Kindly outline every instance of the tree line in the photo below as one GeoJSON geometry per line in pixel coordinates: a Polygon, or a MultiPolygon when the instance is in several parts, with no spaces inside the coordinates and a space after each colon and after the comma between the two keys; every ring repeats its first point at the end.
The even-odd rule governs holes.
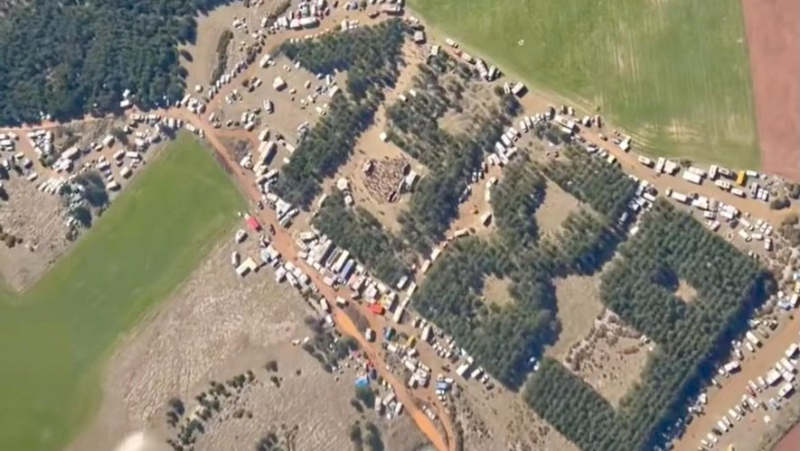
{"type": "Polygon", "coordinates": [[[520,107],[514,96],[502,96],[498,105],[490,105],[488,117],[475,118],[471,131],[456,135],[439,127],[438,122],[448,111],[460,108],[458,96],[472,77],[471,69],[447,56],[444,52],[419,65],[419,74],[414,78],[415,94],[409,93],[407,100],[398,102],[388,108],[386,114],[391,127],[389,139],[410,156],[424,164],[431,171],[419,183],[411,197],[408,210],[399,216],[403,238],[422,253],[445,238],[445,233],[458,214],[458,206],[474,172],[480,168],[486,153],[490,152],[520,107]],[[444,81],[447,74],[453,75],[448,83],[444,81]]]}
{"type": "Polygon", "coordinates": [[[328,195],[312,221],[313,225],[333,240],[337,245],[346,249],[360,262],[365,264],[378,278],[392,285],[396,283],[404,276],[410,274],[406,263],[411,259],[403,256],[403,244],[389,232],[384,231],[380,223],[372,214],[360,207],[350,208],[345,205],[343,194],[338,190],[328,195]]]}
{"type": "Polygon", "coordinates": [[[206,11],[224,2],[219,0],[107,0],[100,2],[63,2],[55,0],[32,0],[29,5],[13,9],[0,23],[0,108],[0,125],[14,125],[24,122],[39,122],[41,113],[50,115],[55,119],[64,120],[91,114],[102,114],[118,110],[123,91],[128,89],[135,95],[136,103],[145,108],[162,106],[180,99],[185,89],[185,70],[179,66],[178,44],[194,42],[196,30],[195,14],[199,11],[206,11]]]}
{"type": "Polygon", "coordinates": [[[714,374],[714,368],[725,355],[731,339],[742,333],[751,312],[774,289],[770,277],[758,264],[706,229],[689,215],[674,208],[666,201],[661,200],[644,216],[639,232],[620,248],[620,256],[601,280],[601,301],[629,324],[653,339],[658,346],[643,374],[641,385],[624,396],[616,413],[598,394],[556,361],[546,360],[527,386],[525,397],[530,406],[567,437],[583,449],[624,450],[652,449],[666,442],[681,424],[676,421],[685,415],[688,400],[700,390],[714,374]],[[674,293],[681,280],[689,284],[698,292],[697,298],[689,305],[674,293]]]}
{"type": "Polygon", "coordinates": [[[383,97],[382,87],[393,86],[402,63],[402,45],[408,31],[400,20],[391,20],[374,26],[361,28],[352,32],[328,34],[319,39],[284,43],[279,50],[312,72],[329,74],[336,70],[348,70],[348,94],[335,95],[329,104],[329,111],[309,132],[300,143],[288,164],[282,168],[280,178],[274,187],[275,192],[286,200],[306,209],[321,190],[320,184],[325,178],[333,176],[352,154],[358,137],[373,123],[375,112],[383,97]]]}

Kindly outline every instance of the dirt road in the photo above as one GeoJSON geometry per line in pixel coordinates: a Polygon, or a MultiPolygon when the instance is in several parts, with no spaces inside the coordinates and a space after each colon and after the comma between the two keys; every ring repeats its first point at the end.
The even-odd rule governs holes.
{"type": "MultiPolygon", "coordinates": [[[[380,375],[391,384],[398,398],[404,405],[406,410],[420,429],[437,449],[442,451],[454,449],[453,428],[442,406],[436,403],[435,407],[443,425],[446,436],[442,437],[434,424],[418,407],[414,397],[402,382],[385,369],[386,365],[375,346],[367,341],[344,311],[336,307],[334,311],[337,327],[343,333],[356,339],[380,375]]],[[[254,182],[251,174],[240,168],[220,139],[221,136],[247,140],[255,145],[257,141],[252,133],[241,130],[217,130],[203,117],[192,114],[182,109],[169,109],[164,115],[190,122],[203,131],[206,138],[248,199],[254,203],[261,199],[261,194],[254,182]]],[[[291,261],[305,270],[322,295],[329,299],[333,299],[337,296],[350,297],[346,290],[336,291],[323,283],[320,275],[302,260],[298,259],[293,238],[290,233],[279,226],[274,212],[266,210],[260,211],[254,209],[254,214],[267,226],[272,225],[276,231],[271,243],[283,256],[286,261],[291,261]]],[[[266,48],[265,53],[272,53],[284,40],[301,37],[308,33],[300,32],[287,32],[276,36],[270,36],[267,41],[272,41],[266,48]]],[[[235,79],[220,91],[207,107],[208,112],[213,110],[237,84],[235,79]]],[[[249,78],[262,68],[254,64],[238,75],[236,79],[249,78]]],[[[374,330],[380,330],[373,316],[363,309],[362,313],[374,330]]],[[[362,21],[368,20],[366,13],[347,15],[362,21]]]]}
{"type": "MultiPolygon", "coordinates": [[[[399,381],[389,372],[385,370],[386,365],[372,343],[369,343],[357,329],[346,313],[339,308],[335,308],[335,322],[342,333],[354,337],[375,366],[379,374],[391,384],[397,396],[417,425],[438,450],[448,450],[448,439],[440,436],[434,424],[417,406],[413,396],[409,393],[404,384],[399,381]]],[[[271,243],[283,256],[286,261],[290,261],[305,270],[322,295],[329,299],[335,299],[336,295],[348,297],[349,293],[343,291],[337,292],[323,283],[319,274],[302,260],[298,259],[293,238],[290,233],[279,226],[274,212],[266,210],[252,212],[267,226],[272,225],[276,231],[271,243]]],[[[247,197],[255,202],[261,198],[261,194],[252,181],[249,173],[243,171],[233,159],[219,139],[214,128],[207,122],[183,110],[175,111],[180,118],[191,122],[205,132],[206,138],[226,165],[231,174],[247,197]]],[[[440,414],[443,418],[443,423],[448,434],[452,434],[452,427],[446,422],[446,417],[440,414]]],[[[374,320],[369,313],[363,312],[372,327],[374,320]]],[[[246,135],[236,134],[241,138],[249,139],[246,135]]]]}
{"type": "Polygon", "coordinates": [[[767,369],[771,368],[783,355],[787,347],[798,340],[798,330],[800,330],[800,315],[795,315],[793,319],[782,327],[779,333],[772,335],[752,357],[744,360],[741,365],[741,371],[724,380],[721,389],[710,391],[708,402],[704,415],[697,417],[688,427],[682,439],[676,443],[675,451],[691,451],[695,450],[700,440],[706,436],[717,422],[747,391],[747,382],[765,374],[767,369]]]}

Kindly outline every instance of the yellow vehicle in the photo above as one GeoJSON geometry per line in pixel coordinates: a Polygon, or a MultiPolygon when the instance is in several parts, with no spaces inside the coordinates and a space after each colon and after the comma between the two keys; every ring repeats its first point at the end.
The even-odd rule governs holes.
{"type": "Polygon", "coordinates": [[[417,337],[416,336],[412,336],[408,338],[407,342],[407,346],[411,348],[413,348],[415,345],[417,341],[417,337]]]}
{"type": "Polygon", "coordinates": [[[736,181],[737,185],[741,186],[745,186],[746,181],[747,177],[746,172],[742,170],[738,172],[738,173],[736,181]]]}

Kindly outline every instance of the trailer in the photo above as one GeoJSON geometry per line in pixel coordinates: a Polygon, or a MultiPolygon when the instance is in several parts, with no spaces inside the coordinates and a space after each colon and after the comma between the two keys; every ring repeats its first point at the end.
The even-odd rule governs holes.
{"type": "Polygon", "coordinates": [[[691,172],[687,170],[683,172],[682,177],[683,179],[695,184],[700,185],[702,184],[702,177],[699,175],[693,172],[691,172]]]}

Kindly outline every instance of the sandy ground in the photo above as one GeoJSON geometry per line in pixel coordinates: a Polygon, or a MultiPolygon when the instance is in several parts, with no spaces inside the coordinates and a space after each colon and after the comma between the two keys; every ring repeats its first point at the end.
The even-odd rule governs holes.
{"type": "Polygon", "coordinates": [[[559,229],[561,225],[571,212],[578,210],[581,205],[579,201],[569,194],[556,184],[547,179],[544,201],[537,210],[535,214],[536,222],[539,228],[540,235],[544,235],[559,229]]]}
{"type": "Polygon", "coordinates": [[[595,340],[588,357],[583,359],[578,370],[573,372],[590,385],[614,407],[618,406],[620,399],[628,393],[635,383],[640,381],[642,372],[647,362],[648,356],[648,348],[640,346],[639,340],[634,338],[614,336],[610,335],[604,339],[595,340]]]}
{"type": "Polygon", "coordinates": [[[800,446],[800,424],[793,427],[780,441],[772,451],[796,451],[800,446]]]}
{"type": "Polygon", "coordinates": [[[755,103],[762,167],[768,172],[780,175],[794,181],[800,181],[800,105],[800,24],[797,19],[800,15],[800,3],[793,0],[742,0],[749,51],[750,69],[754,87],[755,103]]]}
{"type": "Polygon", "coordinates": [[[524,402],[520,394],[499,387],[488,393],[481,383],[470,381],[460,385],[465,387],[455,402],[457,413],[457,420],[460,424],[464,435],[464,449],[468,451],[495,450],[505,449],[512,450],[554,450],[565,451],[578,450],[575,446],[533,412],[524,402]]]}
{"type": "Polygon", "coordinates": [[[379,180],[381,168],[375,168],[372,175],[366,175],[363,171],[364,165],[370,160],[379,166],[385,166],[402,159],[409,165],[411,169],[423,177],[429,170],[423,165],[409,156],[393,143],[381,141],[380,136],[387,128],[386,107],[400,101],[398,97],[413,87],[413,79],[418,71],[418,65],[424,57],[420,48],[414,44],[406,43],[403,48],[405,66],[401,71],[394,88],[384,90],[385,99],[375,113],[375,122],[357,139],[354,155],[340,169],[334,179],[344,177],[350,181],[355,203],[373,214],[385,228],[394,233],[399,233],[400,229],[398,218],[401,212],[407,209],[410,196],[407,192],[401,195],[393,202],[389,202],[382,189],[377,189],[378,185],[395,184],[394,180],[379,180]]]}
{"type": "Polygon", "coordinates": [[[60,201],[57,197],[38,191],[35,185],[13,174],[10,179],[3,182],[5,189],[9,196],[0,209],[0,223],[4,231],[22,239],[23,243],[9,249],[5,244],[0,244],[0,272],[7,286],[15,291],[21,291],[35,283],[57,260],[68,248],[71,243],[66,238],[67,231],[60,201]]]}
{"type": "Polygon", "coordinates": [[[562,329],[557,342],[546,350],[546,354],[558,359],[566,357],[568,350],[583,337],[592,327],[595,320],[604,309],[600,299],[600,274],[592,276],[584,276],[572,275],[554,280],[556,291],[558,314],[562,329]]]}
{"type": "MultiPolygon", "coordinates": [[[[286,383],[280,391],[258,390],[248,402],[256,420],[247,425],[235,423],[208,434],[201,443],[207,449],[217,449],[214,444],[233,443],[236,449],[251,449],[261,433],[260,426],[295,421],[305,432],[297,439],[302,449],[312,449],[325,443],[345,444],[344,424],[348,407],[350,391],[332,390],[333,383],[315,360],[288,344],[290,340],[309,335],[301,320],[312,311],[290,288],[276,285],[270,270],[266,269],[241,279],[232,270],[228,259],[235,246],[232,239],[225,237],[224,243],[218,246],[184,286],[164,304],[159,312],[126,340],[108,365],[103,385],[104,401],[94,421],[71,447],[75,450],[106,450],[130,432],[147,428],[163,428],[165,402],[174,395],[188,401],[211,377],[228,378],[247,368],[258,368],[271,358],[278,361],[286,383]],[[297,369],[302,370],[302,376],[294,376],[297,369]],[[308,434],[308,428],[317,430],[308,434]]],[[[255,244],[251,237],[249,246],[238,246],[243,255],[255,253],[255,244]]]]}
{"type": "Polygon", "coordinates": [[[514,301],[510,294],[509,289],[512,283],[509,278],[500,279],[494,276],[486,276],[484,282],[484,287],[482,295],[487,302],[499,305],[505,305],[514,301]]]}
{"type": "Polygon", "coordinates": [[[195,44],[183,45],[178,49],[188,52],[191,56],[191,60],[181,57],[182,66],[187,69],[188,73],[186,80],[187,91],[194,92],[195,85],[201,85],[205,90],[212,81],[211,77],[217,62],[217,45],[221,34],[226,30],[234,31],[234,37],[228,47],[228,60],[229,66],[239,60],[235,56],[239,42],[249,37],[241,30],[235,29],[233,25],[234,18],[245,18],[248,24],[260,26],[260,19],[272,5],[277,4],[278,0],[267,0],[267,5],[259,8],[246,8],[243,2],[237,1],[216,8],[209,14],[202,14],[197,17],[197,38],[195,44]]]}

